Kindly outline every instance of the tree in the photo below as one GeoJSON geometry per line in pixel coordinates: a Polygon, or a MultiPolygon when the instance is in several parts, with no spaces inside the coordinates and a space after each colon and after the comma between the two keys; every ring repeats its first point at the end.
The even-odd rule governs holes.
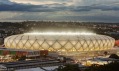
{"type": "Polygon", "coordinates": [[[22,56],[17,60],[20,61],[26,60],[26,56],[22,56]]]}
{"type": "Polygon", "coordinates": [[[106,51],[103,53],[106,55],[109,53],[106,51]]]}
{"type": "Polygon", "coordinates": [[[59,66],[58,71],[81,71],[79,68],[78,64],[68,64],[64,66],[63,67],[59,66]]]}
{"type": "Polygon", "coordinates": [[[20,58],[16,55],[15,55],[11,57],[13,58],[11,59],[16,60],[20,58]]]}
{"type": "Polygon", "coordinates": [[[83,71],[119,71],[119,62],[113,62],[105,65],[92,65],[88,68],[83,71]]]}
{"type": "Polygon", "coordinates": [[[108,57],[110,58],[119,59],[119,56],[115,54],[112,54],[108,57]]]}

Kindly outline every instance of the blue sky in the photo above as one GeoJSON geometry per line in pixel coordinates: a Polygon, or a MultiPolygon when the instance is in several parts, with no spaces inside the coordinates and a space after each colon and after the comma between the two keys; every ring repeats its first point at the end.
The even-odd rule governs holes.
{"type": "Polygon", "coordinates": [[[119,22],[119,0],[0,0],[0,21],[11,21],[28,20],[44,20],[61,21],[78,21],[101,22],[119,22]]]}

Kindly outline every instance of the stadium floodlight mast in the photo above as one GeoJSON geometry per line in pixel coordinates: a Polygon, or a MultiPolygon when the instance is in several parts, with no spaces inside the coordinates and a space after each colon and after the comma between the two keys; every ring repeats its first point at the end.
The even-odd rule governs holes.
{"type": "Polygon", "coordinates": [[[87,32],[33,32],[29,33],[25,33],[24,35],[97,35],[95,33],[87,32]]]}

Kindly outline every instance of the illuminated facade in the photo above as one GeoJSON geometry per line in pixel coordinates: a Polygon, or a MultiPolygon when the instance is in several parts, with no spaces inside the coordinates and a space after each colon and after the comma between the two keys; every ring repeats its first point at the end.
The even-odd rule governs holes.
{"type": "Polygon", "coordinates": [[[19,35],[14,35],[6,38],[4,42],[6,48],[24,49],[37,50],[44,50],[55,51],[74,52],[78,51],[76,52],[85,51],[95,51],[106,50],[110,49],[114,46],[115,40],[112,38],[108,36],[102,35],[82,35],[84,34],[78,35],[38,35],[32,34],[34,35],[28,34],[23,34],[19,35]]]}

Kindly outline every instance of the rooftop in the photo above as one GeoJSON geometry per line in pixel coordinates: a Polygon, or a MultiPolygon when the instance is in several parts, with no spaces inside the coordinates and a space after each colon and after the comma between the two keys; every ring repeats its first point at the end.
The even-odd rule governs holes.
{"type": "Polygon", "coordinates": [[[95,33],[87,32],[33,32],[29,33],[25,33],[24,35],[97,35],[95,33]]]}

